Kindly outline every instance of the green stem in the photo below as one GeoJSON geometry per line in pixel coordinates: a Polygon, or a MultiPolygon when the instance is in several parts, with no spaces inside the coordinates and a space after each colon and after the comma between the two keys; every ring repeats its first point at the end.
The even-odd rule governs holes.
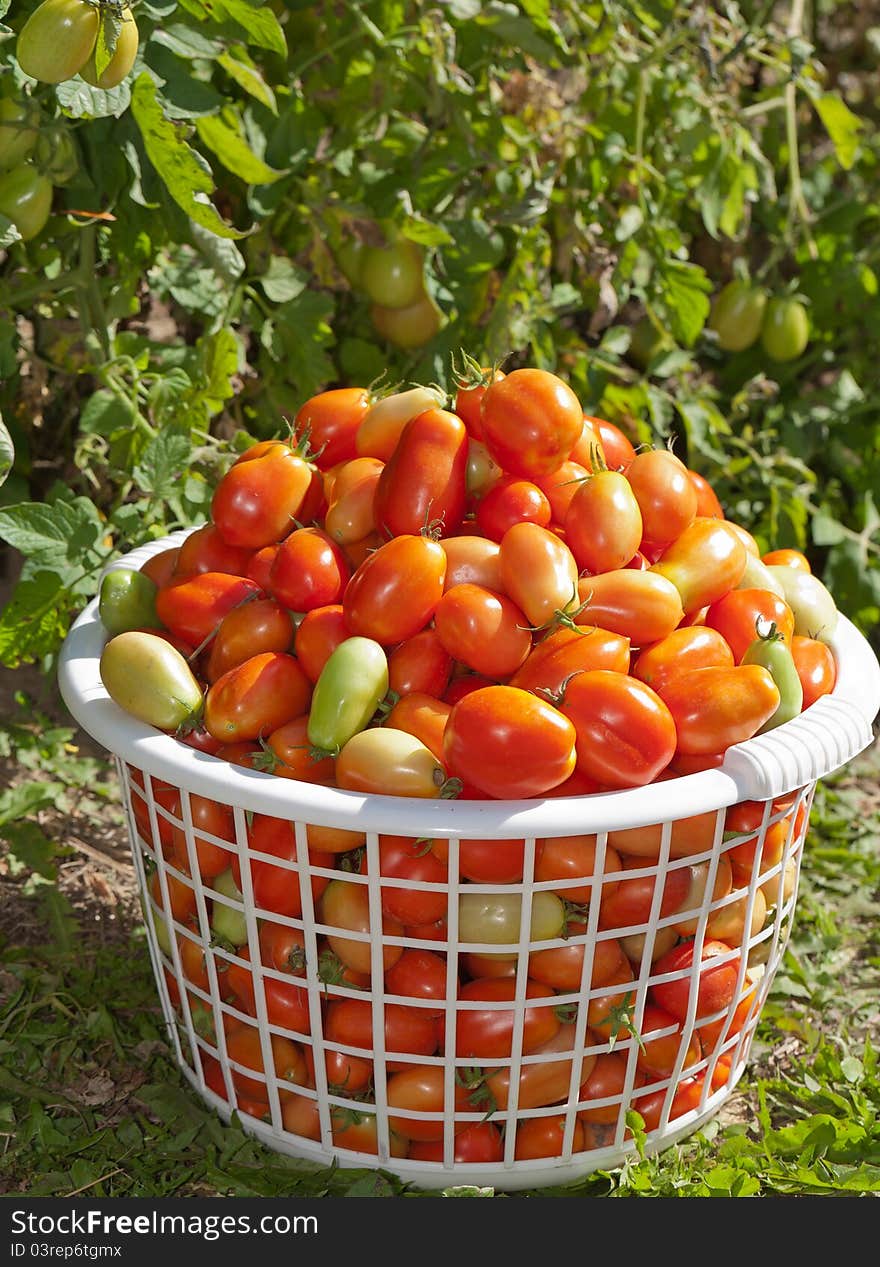
{"type": "Polygon", "coordinates": [[[96,270],[96,244],[97,226],[89,225],[82,232],[80,240],[80,270],[85,279],[82,290],[91,327],[97,336],[106,359],[111,358],[111,350],[107,318],[96,270]]]}
{"type": "MultiPolygon", "coordinates": [[[[810,258],[817,259],[818,251],[810,229],[810,211],[803,192],[799,160],[796,110],[797,106],[797,86],[794,78],[790,78],[785,88],[786,138],[788,153],[789,183],[789,206],[788,221],[790,229],[796,217],[801,218],[810,258]]],[[[787,35],[791,40],[801,35],[805,0],[793,0],[787,27],[787,35]]]]}
{"type": "Polygon", "coordinates": [[[77,269],[71,272],[66,272],[53,279],[45,279],[41,282],[33,284],[9,295],[5,299],[4,304],[11,308],[23,306],[30,306],[34,300],[38,300],[45,295],[61,292],[83,286],[84,276],[81,269],[77,269]]]}
{"type": "Polygon", "coordinates": [[[646,85],[647,77],[645,71],[641,69],[638,76],[638,84],[636,104],[635,131],[635,172],[637,188],[638,204],[644,219],[646,216],[646,205],[643,187],[642,173],[647,90],[646,85]]]}

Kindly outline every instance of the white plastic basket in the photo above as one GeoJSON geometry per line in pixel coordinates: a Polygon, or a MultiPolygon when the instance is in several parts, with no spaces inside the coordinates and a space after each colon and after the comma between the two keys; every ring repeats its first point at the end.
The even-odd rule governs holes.
{"type": "MultiPolygon", "coordinates": [[[[99,658],[106,636],[93,600],[75,623],[60,655],[59,680],[64,701],[79,724],[117,758],[142,897],[152,963],[171,1043],[182,1071],[199,1094],[227,1120],[237,1109],[244,1127],[273,1149],[320,1163],[384,1168],[425,1189],[465,1183],[511,1190],[567,1183],[596,1169],[618,1166],[635,1148],[626,1112],[635,1107],[646,1121],[648,1153],[670,1146],[714,1115],[732,1092],[746,1065],[757,1020],[790,935],[802,850],[815,781],[844,765],[869,744],[880,699],[880,666],[865,638],[842,616],[833,644],[839,669],[835,689],[790,723],[729,750],[721,768],[621,792],[531,801],[448,801],[359,795],[240,768],[195,750],[130,718],[111,701],[99,678],[99,658]],[[446,894],[448,917],[443,941],[427,929],[370,936],[321,924],[311,885],[339,879],[366,889],[370,931],[382,929],[382,894],[396,882],[379,875],[379,836],[449,840],[448,884],[406,882],[406,888],[446,894]],[[448,1054],[386,1053],[386,1007],[439,1008],[436,1001],[386,993],[382,957],[395,947],[424,947],[446,958],[446,995],[440,1004],[448,1054]],[[294,978],[262,964],[259,932],[265,920],[300,930],[306,959],[301,980],[308,1024],[293,1031],[269,1023],[265,985],[294,978]],[[234,832],[226,839],[200,833],[197,840],[225,847],[240,863],[241,902],[219,894],[199,874],[191,797],[205,797],[231,809],[234,832]],[[519,894],[519,935],[505,945],[459,941],[459,901],[463,894],[519,894]],[[736,910],[746,930],[711,965],[731,964],[736,974],[732,998],[713,1013],[697,1015],[701,949],[725,917],[736,910]],[[459,880],[460,841],[524,840],[523,881],[503,886],[459,880]],[[591,887],[582,931],[568,939],[529,941],[532,897],[545,889],[562,894],[567,883],[591,887]],[[507,953],[515,967],[513,1000],[471,1003],[457,998],[462,955],[507,953]],[[527,1005],[530,953],[579,944],[584,947],[579,987],[527,1005]],[[509,1056],[455,1057],[456,1025],[465,1010],[504,1011],[512,1025],[509,1056]],[[563,881],[534,879],[543,839],[595,835],[593,873],[563,881]],[[365,874],[314,865],[306,842],[309,825],[354,831],[364,836],[365,874]],[[319,955],[328,930],[369,946],[371,972],[368,986],[322,980],[319,955]],[[254,903],[251,864],[256,860],[299,874],[302,910],[297,918],[259,909],[254,903]],[[593,969],[605,941],[643,936],[642,960],[632,960],[632,978],[610,1002],[623,1010],[622,1024],[607,1024],[609,987],[593,969]],[[601,917],[603,900],[621,880],[620,859],[629,855],[628,880],[646,880],[654,892],[640,920],[608,928],[601,917]],[[328,1003],[345,997],[370,1001],[370,1046],[353,1047],[324,1036],[328,1003]],[[248,834],[253,813],[294,823],[296,857],[287,863],[254,850],[248,834]],[[373,1062],[368,1100],[327,1084],[326,1053],[338,1052],[373,1062]],[[488,1117],[502,1130],[501,1151],[490,1161],[455,1160],[456,1134],[488,1117]],[[427,1071],[443,1098],[432,1111],[401,1108],[395,1074],[411,1066],[427,1071]],[[663,974],[653,967],[654,954],[689,917],[694,943],[694,966],[663,974]],[[210,912],[220,902],[244,913],[248,942],[237,951],[212,943],[210,912]],[[686,1012],[671,1025],[652,1027],[654,989],[677,979],[688,983],[686,1012]],[[555,1156],[517,1156],[518,1127],[535,1118],[554,1118],[555,1156]],[[523,1040],[535,1007],[568,1009],[548,1050],[531,1049],[523,1040]],[[275,1070],[272,1039],[285,1038],[312,1058],[298,1082],[285,1081],[275,1070]],[[226,1038],[242,1023],[254,1027],[265,1073],[230,1056],[226,1038]],[[157,940],[173,884],[184,884],[196,915],[187,925],[171,920],[174,936],[157,940]],[[702,877],[704,891],[686,907],[666,911],[663,897],[681,872],[702,877]],[[247,1014],[222,986],[231,963],[252,972],[253,1006],[247,1014]],[[613,1048],[618,1081],[605,1095],[585,1078],[613,1048]],[[185,974],[180,952],[186,938],[205,953],[202,986],[185,974]],[[370,1142],[352,1145],[342,1126],[362,1116],[370,1124],[370,1142]],[[431,1135],[440,1160],[429,1160],[399,1133],[431,1135]],[[745,829],[730,831],[732,809],[748,802],[754,817],[745,829]],[[170,832],[185,843],[188,871],[166,853],[170,832]],[[637,860],[631,849],[652,828],[656,854],[637,860]],[[297,1134],[283,1123],[296,1103],[310,1124],[297,1134]],[[556,1094],[550,1102],[533,1090],[539,1065],[556,1094]],[[741,860],[733,887],[717,884],[732,858],[741,860]],[[179,809],[168,810],[162,784],[179,791],[179,809]],[[156,907],[147,879],[155,868],[162,906],[156,907]],[[482,1092],[473,1088],[475,1063],[483,1070],[482,1092]],[[668,1038],[673,1053],[654,1056],[668,1038]]],[[[139,567],[151,554],[180,543],[181,533],[132,552],[113,566],[139,567]]]]}

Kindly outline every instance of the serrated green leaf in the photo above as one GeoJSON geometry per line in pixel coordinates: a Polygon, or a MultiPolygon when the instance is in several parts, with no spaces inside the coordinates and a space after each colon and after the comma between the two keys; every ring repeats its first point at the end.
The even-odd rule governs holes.
{"type": "Polygon", "coordinates": [[[56,570],[81,566],[87,552],[93,549],[102,536],[104,528],[95,506],[86,498],[77,498],[70,501],[23,503],[0,508],[0,537],[24,555],[36,566],[43,566],[56,570]]]}
{"type": "Polygon", "coordinates": [[[333,300],[329,295],[307,289],[296,298],[278,308],[271,319],[266,322],[261,333],[261,342],[272,358],[283,365],[285,381],[293,386],[301,398],[307,398],[321,385],[333,377],[333,365],[326,351],[335,342],[329,319],[334,310],[333,300]]]}
{"type": "Polygon", "coordinates": [[[0,664],[14,669],[23,663],[31,663],[57,650],[69,626],[69,614],[67,610],[67,591],[56,571],[40,571],[19,580],[11,599],[0,612],[0,664]]]}
{"type": "Polygon", "coordinates": [[[132,109],[143,139],[147,155],[175,201],[190,218],[209,231],[225,238],[240,238],[245,234],[226,223],[209,199],[214,192],[213,178],[206,162],[183,138],[183,130],[164,116],[158,100],[155,85],[147,72],[143,72],[135,82],[132,93],[132,109]]]}
{"type": "Polygon", "coordinates": [[[210,38],[192,25],[181,22],[157,27],[151,35],[151,43],[157,43],[166,47],[178,56],[188,59],[205,58],[211,59],[219,57],[223,49],[223,40],[210,38]]]}
{"type": "Polygon", "coordinates": [[[233,379],[239,370],[240,348],[234,331],[226,326],[213,334],[200,340],[197,346],[206,379],[202,395],[212,413],[219,411],[222,407],[224,402],[234,395],[233,379]]]}
{"type": "Polygon", "coordinates": [[[128,428],[132,425],[135,415],[134,407],[128,398],[108,389],[100,389],[91,395],[81,410],[79,421],[81,431],[86,434],[97,434],[108,438],[119,430],[128,428]]]}
{"type": "Polygon", "coordinates": [[[59,104],[74,118],[90,118],[121,117],[129,107],[132,97],[131,85],[128,79],[124,79],[119,85],[105,90],[90,85],[78,76],[58,84],[55,90],[59,104]]]}
{"type": "Polygon", "coordinates": [[[284,173],[271,167],[255,154],[238,128],[234,112],[228,108],[220,115],[200,116],[196,121],[196,128],[200,138],[226,168],[248,184],[262,185],[271,184],[281,178],[284,173]]]}
{"type": "Polygon", "coordinates": [[[712,283],[702,268],[692,263],[668,257],[658,263],[657,275],[670,329],[677,342],[691,348],[704,326],[709,314],[712,283]]]}
{"type": "MultiPolygon", "coordinates": [[[[190,452],[190,442],[183,436],[164,431],[149,442],[132,474],[140,490],[157,498],[167,498],[174,491],[187,464],[190,452]]],[[[181,384],[166,384],[166,392],[175,396],[180,394],[181,384]]]]}
{"type": "Polygon", "coordinates": [[[53,881],[57,875],[57,867],[55,861],[58,851],[57,843],[47,837],[36,822],[28,820],[7,823],[1,831],[7,847],[11,873],[16,877],[28,872],[34,873],[44,880],[53,881]]]}
{"type": "Polygon", "coordinates": [[[219,238],[194,222],[191,227],[193,241],[199,252],[212,266],[217,275],[227,285],[232,285],[245,271],[245,261],[235,242],[230,239],[219,238]]]}
{"type": "Polygon", "coordinates": [[[845,170],[851,169],[855,161],[860,139],[859,135],[864,126],[863,120],[853,113],[837,93],[827,93],[813,99],[813,103],[826,129],[834,147],[836,157],[841,167],[845,170]]]}

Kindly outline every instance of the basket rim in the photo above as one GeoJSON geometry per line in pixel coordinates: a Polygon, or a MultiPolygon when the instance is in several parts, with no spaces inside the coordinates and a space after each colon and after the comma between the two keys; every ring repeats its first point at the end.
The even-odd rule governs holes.
{"type": "MultiPolygon", "coordinates": [[[[92,599],[74,622],[60,651],[58,685],[68,710],[81,727],[115,757],[177,787],[251,811],[333,827],[422,836],[486,838],[535,837],[621,830],[713,812],[743,800],[782,795],[837,770],[873,740],[872,725],[880,705],[880,664],[866,639],[842,612],[830,644],[837,660],[838,676],[834,690],[794,720],[729,749],[721,767],[629,789],[583,796],[488,801],[428,799],[359,793],[292,780],[237,766],[199,751],[131,717],[111,700],[99,676],[99,658],[108,635],[98,616],[98,597],[92,599]]],[[[193,529],[167,535],[117,558],[106,570],[139,567],[152,555],[180,544],[193,529]]]]}

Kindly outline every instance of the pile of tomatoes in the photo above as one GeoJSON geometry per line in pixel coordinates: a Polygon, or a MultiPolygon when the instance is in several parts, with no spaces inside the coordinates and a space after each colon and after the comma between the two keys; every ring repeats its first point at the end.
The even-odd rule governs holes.
{"type": "MultiPolygon", "coordinates": [[[[376,398],[360,387],[323,392],[302,405],[288,437],[249,447],[216,485],[211,521],[140,568],[107,573],[98,608],[109,633],[100,668],[109,695],[134,715],[214,757],[285,778],[365,793],[467,799],[573,797],[644,785],[719,766],[728,747],[793,717],[835,686],[834,601],[796,550],[761,554],[751,534],[725,517],[710,486],[665,447],[637,452],[617,426],[587,416],[564,381],[540,369],[481,371],[475,365],[451,401],[422,386],[376,398]]],[[[566,1103],[577,1059],[581,1106],[569,1146],[580,1152],[614,1137],[626,1088],[650,1129],[656,1130],[674,1071],[673,1118],[731,1075],[730,1045],[707,1065],[715,1044],[738,1034],[755,1008],[755,985],[741,963],[759,958],[762,934],[792,894],[807,812],[803,794],[708,813],[673,822],[663,866],[661,825],[588,835],[525,840],[420,839],[309,825],[304,839],[291,822],[183,792],[128,769],[133,823],[157,863],[148,888],[171,1001],[203,1037],[197,1055],[206,1084],[255,1118],[280,1113],[284,1128],[305,1139],[322,1139],[317,1085],[331,1089],[333,1146],[376,1153],[374,991],[382,987],[391,1154],[426,1160],[442,1158],[444,1113],[456,1113],[456,1160],[498,1160],[503,1132],[484,1114],[507,1105],[517,1007],[526,1015],[516,1054],[548,1056],[519,1070],[517,1105],[523,1111],[566,1103]],[[448,1104],[443,1062],[451,980],[457,993],[454,1104],[448,1104]],[[532,903],[525,995],[517,991],[523,900],[532,903]],[[272,1026],[271,1052],[281,1098],[269,1094],[258,1019],[272,1026]],[[645,1005],[633,1021],[637,982],[643,954],[653,961],[645,1005]],[[368,881],[380,878],[382,928],[372,926],[368,881]],[[698,912],[712,903],[696,965],[698,912]],[[585,1047],[573,1044],[581,1007],[587,1007],[585,1047]],[[456,901],[456,942],[446,940],[451,901],[456,901]],[[232,1064],[228,1085],[217,1057],[222,1045],[232,1064]]],[[[518,1122],[515,1157],[559,1156],[566,1122],[562,1109],[518,1122]]]]}

